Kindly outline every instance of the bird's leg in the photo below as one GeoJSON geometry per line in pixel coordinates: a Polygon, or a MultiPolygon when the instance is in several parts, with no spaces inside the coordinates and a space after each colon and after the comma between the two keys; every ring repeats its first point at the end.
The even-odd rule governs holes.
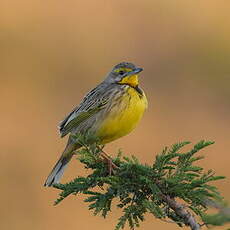
{"type": "Polygon", "coordinates": [[[106,162],[108,165],[109,175],[112,175],[113,170],[117,169],[119,167],[113,163],[111,157],[101,149],[99,150],[101,151],[100,155],[106,162]]]}

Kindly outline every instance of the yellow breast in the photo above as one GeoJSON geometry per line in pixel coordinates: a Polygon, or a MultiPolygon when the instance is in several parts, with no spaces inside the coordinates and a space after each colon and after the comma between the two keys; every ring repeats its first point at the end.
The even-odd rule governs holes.
{"type": "Polygon", "coordinates": [[[108,113],[105,120],[102,124],[97,133],[98,137],[102,140],[102,144],[104,144],[110,142],[130,133],[135,127],[142,117],[142,116],[144,112],[147,107],[147,100],[145,94],[141,95],[134,89],[130,87],[127,89],[127,93],[123,95],[121,103],[116,106],[113,107],[108,113]]]}

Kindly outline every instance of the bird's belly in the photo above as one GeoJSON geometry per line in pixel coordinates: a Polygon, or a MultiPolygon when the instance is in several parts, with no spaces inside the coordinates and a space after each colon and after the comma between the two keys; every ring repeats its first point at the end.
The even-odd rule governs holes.
{"type": "Polygon", "coordinates": [[[123,96],[122,101],[119,106],[114,106],[114,108],[109,111],[106,118],[98,130],[97,135],[101,140],[102,144],[104,144],[110,142],[128,134],[129,133],[134,129],[141,118],[147,106],[147,101],[145,95],[140,96],[136,91],[135,89],[131,88],[129,88],[127,93],[128,94],[123,96]]]}

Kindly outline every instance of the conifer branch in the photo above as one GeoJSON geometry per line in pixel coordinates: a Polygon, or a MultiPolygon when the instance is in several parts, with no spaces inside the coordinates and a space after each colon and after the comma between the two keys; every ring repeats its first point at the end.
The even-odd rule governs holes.
{"type": "Polygon", "coordinates": [[[193,230],[199,230],[204,225],[222,225],[230,221],[230,213],[222,210],[229,210],[224,203],[222,197],[215,186],[209,184],[211,182],[225,178],[221,176],[216,176],[212,170],[205,172],[203,168],[194,164],[199,160],[204,158],[196,155],[198,151],[214,143],[209,141],[200,141],[189,151],[182,152],[182,148],[191,142],[184,142],[173,145],[171,148],[165,148],[162,153],[157,155],[155,161],[152,165],[141,164],[138,159],[133,156],[129,157],[122,156],[121,152],[114,158],[110,159],[117,167],[112,175],[109,174],[108,166],[101,160],[100,156],[103,146],[98,145],[96,141],[92,141],[91,137],[80,137],[81,144],[84,146],[77,154],[79,160],[88,168],[93,172],[86,177],[78,177],[71,182],[66,184],[57,184],[53,187],[63,190],[56,201],[55,206],[70,195],[85,194],[89,196],[83,201],[89,203],[89,209],[93,211],[95,215],[100,214],[105,218],[111,210],[111,204],[115,199],[117,204],[116,206],[121,209],[123,214],[119,219],[115,230],[123,229],[127,222],[132,230],[139,226],[140,222],[144,221],[144,214],[151,213],[156,218],[167,221],[171,220],[180,227],[184,226],[188,226],[193,230]],[[210,204],[222,207],[216,215],[208,215],[207,212],[211,206],[210,204]],[[90,146],[83,143],[95,143],[90,146]],[[199,219],[200,225],[196,219],[199,219]]]}

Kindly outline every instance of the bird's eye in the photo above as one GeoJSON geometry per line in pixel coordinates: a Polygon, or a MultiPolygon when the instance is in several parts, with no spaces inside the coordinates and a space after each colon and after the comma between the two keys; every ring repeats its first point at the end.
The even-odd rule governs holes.
{"type": "Polygon", "coordinates": [[[126,71],[120,70],[119,73],[121,75],[123,75],[125,72],[126,71]]]}

